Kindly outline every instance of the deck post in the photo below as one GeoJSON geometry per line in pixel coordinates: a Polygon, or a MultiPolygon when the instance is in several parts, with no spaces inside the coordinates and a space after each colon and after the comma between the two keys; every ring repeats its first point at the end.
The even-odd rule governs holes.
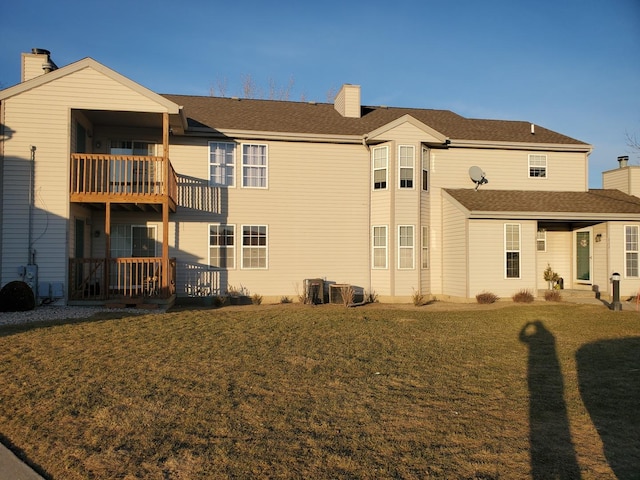
{"type": "Polygon", "coordinates": [[[110,267],[111,263],[110,254],[111,220],[111,202],[107,201],[105,204],[105,225],[104,229],[105,233],[105,263],[103,271],[104,272],[103,285],[102,287],[104,292],[105,299],[109,300],[110,296],[109,286],[110,274],[110,267]]]}
{"type": "Polygon", "coordinates": [[[169,275],[169,203],[168,199],[170,194],[169,187],[169,177],[170,173],[169,162],[169,113],[163,112],[163,159],[164,193],[162,205],[163,238],[162,245],[162,283],[161,288],[163,297],[168,299],[170,290],[169,285],[170,280],[169,275]]]}

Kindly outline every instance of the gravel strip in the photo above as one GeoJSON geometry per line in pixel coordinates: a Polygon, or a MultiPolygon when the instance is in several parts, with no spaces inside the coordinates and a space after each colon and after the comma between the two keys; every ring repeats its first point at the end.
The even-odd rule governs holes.
{"type": "Polygon", "coordinates": [[[128,308],[118,309],[99,307],[69,306],[63,306],[48,305],[38,307],[34,310],[22,312],[4,312],[0,313],[0,326],[7,325],[14,325],[44,321],[68,319],[77,319],[88,318],[99,312],[124,312],[134,314],[147,314],[153,312],[157,313],[164,312],[164,310],[145,310],[128,308]]]}

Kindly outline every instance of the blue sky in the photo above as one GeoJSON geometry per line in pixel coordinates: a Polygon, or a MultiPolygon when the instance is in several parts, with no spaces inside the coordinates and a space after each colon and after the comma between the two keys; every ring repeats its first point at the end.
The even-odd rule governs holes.
{"type": "Polygon", "coordinates": [[[594,145],[590,160],[590,187],[601,187],[601,171],[617,167],[616,156],[629,154],[634,164],[640,164],[640,156],[627,146],[626,133],[640,137],[640,0],[550,0],[370,1],[326,0],[322,2],[290,1],[129,1],[113,0],[109,2],[32,0],[28,2],[5,2],[0,17],[0,83],[4,88],[19,83],[20,54],[34,47],[48,49],[59,67],[89,56],[158,93],[206,95],[226,82],[226,96],[241,95],[244,80],[249,76],[260,91],[268,92],[270,82],[283,89],[294,79],[290,100],[327,101],[327,95],[345,83],[361,84],[363,104],[448,109],[467,117],[530,121],[594,145]]]}

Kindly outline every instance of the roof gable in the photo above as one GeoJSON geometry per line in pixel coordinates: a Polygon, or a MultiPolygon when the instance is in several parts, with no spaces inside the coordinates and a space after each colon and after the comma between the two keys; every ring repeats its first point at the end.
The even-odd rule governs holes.
{"type": "Polygon", "coordinates": [[[419,131],[424,137],[423,142],[430,143],[444,144],[448,140],[446,136],[408,114],[406,114],[380,127],[373,131],[368,133],[367,138],[369,140],[383,140],[385,135],[403,126],[411,126],[415,130],[419,131]]]}
{"type": "Polygon", "coordinates": [[[58,80],[86,69],[91,69],[103,75],[159,105],[170,114],[177,114],[181,111],[179,105],[114,71],[103,65],[91,58],[86,58],[79,61],[53,71],[49,73],[43,74],[9,88],[4,90],[0,91],[0,100],[4,100],[58,80]]]}

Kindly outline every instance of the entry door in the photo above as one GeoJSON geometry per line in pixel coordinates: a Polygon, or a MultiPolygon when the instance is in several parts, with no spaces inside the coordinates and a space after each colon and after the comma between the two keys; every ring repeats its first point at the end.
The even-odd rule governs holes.
{"type": "Polygon", "coordinates": [[[575,263],[576,281],[581,282],[590,283],[592,279],[592,255],[591,234],[591,230],[580,230],[575,232],[575,263]]]}

